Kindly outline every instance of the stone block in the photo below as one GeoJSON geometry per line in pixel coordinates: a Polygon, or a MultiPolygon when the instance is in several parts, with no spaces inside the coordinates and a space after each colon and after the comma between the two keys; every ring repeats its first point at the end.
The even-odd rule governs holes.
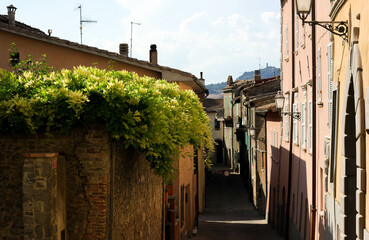
{"type": "Polygon", "coordinates": [[[36,228],[35,226],[35,234],[38,240],[39,239],[44,239],[45,235],[44,237],[44,231],[42,227],[41,226],[37,226],[36,228]]]}
{"type": "Polygon", "coordinates": [[[356,185],[359,190],[364,191],[366,190],[366,174],[365,169],[361,168],[357,168],[357,183],[356,185]]]}
{"type": "Polygon", "coordinates": [[[352,128],[354,125],[347,127],[350,129],[351,127],[351,130],[348,130],[348,134],[347,132],[346,135],[343,136],[342,147],[342,152],[343,156],[347,158],[351,158],[355,159],[356,157],[356,148],[354,147],[356,140],[355,134],[352,128]]]}
{"type": "Polygon", "coordinates": [[[365,168],[365,163],[366,157],[365,152],[365,140],[364,135],[359,134],[356,141],[356,165],[361,168],[365,168]]]}
{"type": "Polygon", "coordinates": [[[360,190],[356,190],[356,210],[359,214],[364,215],[365,213],[365,194],[361,191],[360,190]]]}
{"type": "Polygon", "coordinates": [[[352,190],[353,186],[356,190],[356,177],[354,176],[347,176],[343,175],[342,174],[340,183],[341,185],[341,192],[345,194],[346,195],[348,195],[348,192],[352,190]]]}
{"type": "Polygon", "coordinates": [[[35,189],[42,189],[46,190],[47,188],[46,180],[45,178],[37,177],[36,180],[35,185],[35,189]]]}
{"type": "Polygon", "coordinates": [[[33,226],[35,224],[33,216],[23,216],[23,222],[25,225],[29,225],[33,226]]]}
{"type": "Polygon", "coordinates": [[[364,221],[364,217],[362,215],[358,214],[356,216],[356,231],[357,239],[358,239],[362,240],[363,238],[364,221]]]}
{"type": "Polygon", "coordinates": [[[356,173],[356,169],[355,164],[356,166],[356,160],[355,158],[351,158],[341,157],[342,175],[350,176],[354,176],[356,173]]]}
{"type": "Polygon", "coordinates": [[[364,127],[365,129],[364,122],[364,118],[365,114],[364,109],[364,101],[362,98],[358,98],[356,104],[355,108],[356,108],[355,122],[356,132],[356,137],[358,137],[358,135],[364,132],[364,127]]]}
{"type": "Polygon", "coordinates": [[[363,240],[369,240],[369,233],[367,229],[364,229],[363,234],[363,240]]]}
{"type": "Polygon", "coordinates": [[[49,225],[51,224],[50,220],[51,220],[50,216],[51,215],[45,212],[43,212],[37,213],[36,211],[35,216],[35,223],[38,225],[49,225]]]}
{"type": "Polygon", "coordinates": [[[45,211],[44,205],[45,205],[43,201],[35,201],[35,205],[34,209],[36,212],[40,212],[45,211]]]}

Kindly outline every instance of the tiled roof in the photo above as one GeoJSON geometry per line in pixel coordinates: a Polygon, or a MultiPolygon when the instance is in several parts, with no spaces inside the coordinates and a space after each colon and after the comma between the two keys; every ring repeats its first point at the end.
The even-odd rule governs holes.
{"type": "Polygon", "coordinates": [[[216,99],[206,98],[204,101],[203,105],[206,111],[209,112],[214,112],[218,110],[223,108],[223,99],[216,99]]]}
{"type": "Polygon", "coordinates": [[[16,25],[15,28],[10,26],[8,23],[8,19],[7,15],[0,15],[0,30],[6,31],[21,35],[43,41],[71,48],[82,51],[88,52],[93,54],[102,55],[109,58],[114,58],[114,60],[125,62],[129,64],[138,65],[142,67],[146,67],[155,71],[164,71],[176,73],[184,76],[192,78],[199,86],[205,90],[207,90],[204,84],[198,81],[197,77],[190,73],[186,72],[176,69],[151,63],[147,61],[140,60],[133,58],[127,57],[117,53],[108,51],[70,41],[62,39],[52,36],[46,34],[40,30],[29,26],[23,23],[16,21],[16,25]]]}
{"type": "MultiPolygon", "coordinates": [[[[17,21],[15,21],[15,25],[17,29],[22,29],[27,31],[36,33],[42,35],[47,36],[44,32],[39,29],[35,28],[32,27],[21,22],[17,21]]],[[[7,15],[0,15],[0,23],[9,26],[8,19],[7,15]]]]}

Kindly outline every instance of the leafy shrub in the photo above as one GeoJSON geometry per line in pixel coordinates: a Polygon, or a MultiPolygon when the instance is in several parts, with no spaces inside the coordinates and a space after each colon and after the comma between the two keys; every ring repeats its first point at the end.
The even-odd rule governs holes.
{"type": "Polygon", "coordinates": [[[107,71],[92,67],[77,67],[72,70],[51,71],[22,71],[17,74],[0,69],[0,131],[4,133],[35,133],[40,131],[53,132],[67,132],[75,125],[79,123],[87,123],[91,121],[102,121],[113,138],[123,140],[127,147],[131,146],[145,153],[147,159],[158,174],[166,178],[170,177],[174,173],[172,157],[178,156],[182,147],[191,144],[196,148],[212,149],[213,143],[211,136],[211,130],[208,119],[196,94],[189,90],[181,91],[176,83],[172,83],[147,77],[139,77],[137,74],[125,71],[107,71]]]}

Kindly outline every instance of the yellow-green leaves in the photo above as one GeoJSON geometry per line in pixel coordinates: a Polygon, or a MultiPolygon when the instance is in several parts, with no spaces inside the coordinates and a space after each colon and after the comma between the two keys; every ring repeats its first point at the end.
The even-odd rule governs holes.
{"type": "Polygon", "coordinates": [[[107,71],[92,67],[77,67],[72,70],[65,70],[41,74],[30,71],[26,71],[18,75],[0,70],[0,128],[2,132],[27,132],[34,133],[43,129],[49,132],[56,131],[65,132],[78,123],[82,122],[97,121],[103,122],[113,138],[123,140],[127,146],[131,146],[145,153],[148,160],[157,173],[166,178],[173,173],[172,156],[178,155],[180,149],[189,144],[193,144],[195,148],[203,148],[212,149],[213,143],[208,119],[196,94],[189,90],[181,91],[176,83],[172,83],[147,77],[139,77],[137,74],[125,71],[107,71]]]}

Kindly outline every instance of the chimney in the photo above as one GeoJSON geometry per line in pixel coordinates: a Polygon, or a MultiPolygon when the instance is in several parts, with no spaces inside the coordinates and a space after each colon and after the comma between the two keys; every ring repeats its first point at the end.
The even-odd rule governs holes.
{"type": "Polygon", "coordinates": [[[150,63],[154,64],[158,64],[157,48],[158,47],[154,44],[150,45],[150,63]]]}
{"type": "Polygon", "coordinates": [[[119,51],[120,55],[127,57],[128,57],[129,48],[127,43],[122,43],[124,44],[120,44],[119,47],[119,51]]]}
{"type": "Polygon", "coordinates": [[[199,81],[203,84],[205,85],[205,79],[203,79],[203,72],[200,72],[200,77],[199,81]]]}
{"type": "Polygon", "coordinates": [[[261,75],[260,70],[255,70],[254,78],[255,82],[257,80],[261,80],[261,75]]]}
{"type": "Polygon", "coordinates": [[[15,27],[15,13],[17,8],[12,5],[8,6],[7,5],[8,13],[8,22],[11,27],[15,27]]]}
{"type": "Polygon", "coordinates": [[[229,76],[227,80],[227,86],[229,86],[233,84],[233,80],[232,76],[229,76]]]}

